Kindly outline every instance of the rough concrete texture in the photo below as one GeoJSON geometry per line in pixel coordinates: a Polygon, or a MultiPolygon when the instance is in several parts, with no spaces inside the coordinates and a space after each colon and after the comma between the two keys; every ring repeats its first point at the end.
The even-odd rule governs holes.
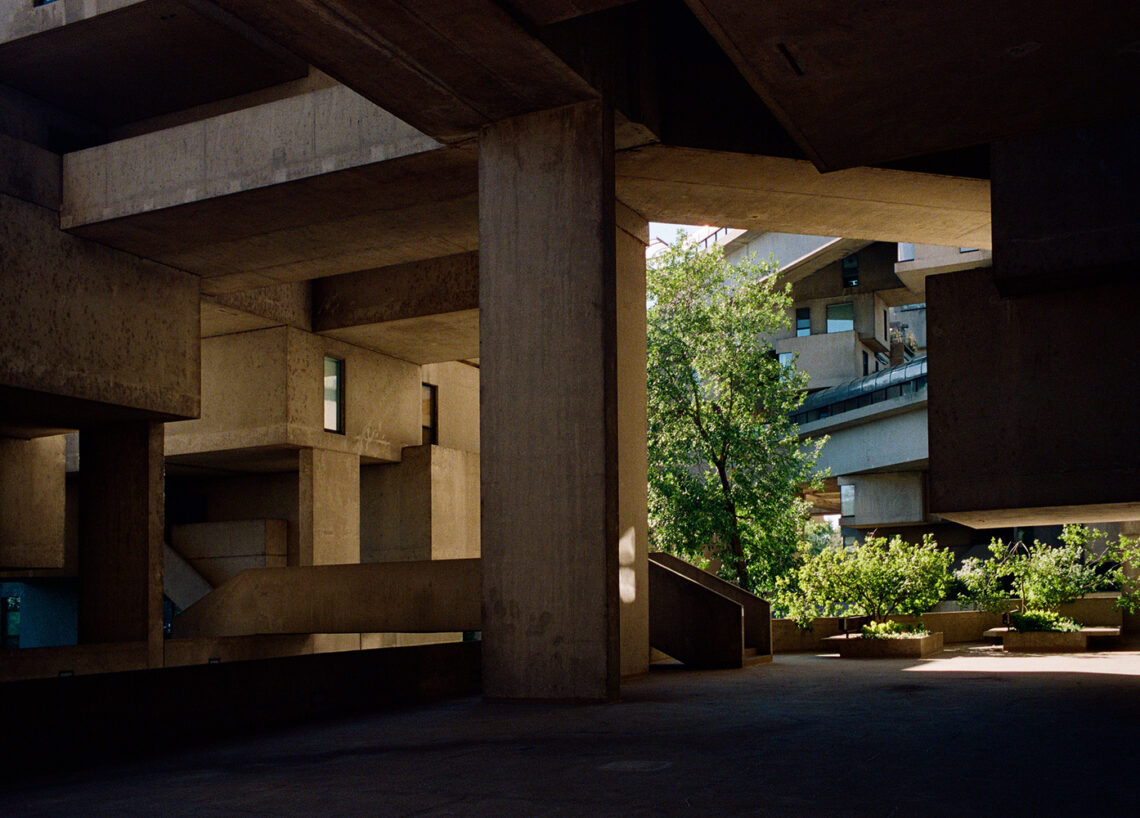
{"type": "MultiPolygon", "coordinates": [[[[59,232],[57,212],[0,194],[0,245],[5,248],[4,272],[0,279],[0,324],[4,329],[4,345],[0,349],[0,384],[115,405],[122,417],[132,408],[165,416],[194,417],[199,411],[199,327],[198,282],[195,277],[59,232]]],[[[77,426],[89,417],[78,416],[68,419],[77,426]]]]}
{"type": "Polygon", "coordinates": [[[29,440],[0,437],[0,568],[63,568],[65,556],[65,436],[53,436],[29,440]]]}
{"type": "Polygon", "coordinates": [[[479,368],[466,363],[451,362],[421,366],[421,381],[437,386],[437,444],[444,447],[479,453],[479,368]]]}
{"type": "Polygon", "coordinates": [[[144,760],[20,782],[0,799],[18,815],[233,814],[624,815],[924,815],[1128,815],[1136,808],[1131,780],[1140,758],[1134,737],[1121,727],[1140,720],[1140,651],[1044,657],[1006,655],[994,647],[969,646],[947,650],[932,659],[847,661],[825,655],[776,656],[774,663],[730,671],[690,671],[667,666],[624,684],[621,703],[596,705],[496,702],[470,698],[287,729],[181,752],[157,751],[144,760]]]}
{"type": "Polygon", "coordinates": [[[486,128],[480,139],[480,282],[482,545],[484,569],[484,689],[490,696],[600,698],[616,693],[620,672],[618,573],[618,528],[616,267],[611,118],[602,104],[590,102],[508,120],[486,128]]]}
{"type": "Polygon", "coordinates": [[[303,566],[348,564],[360,562],[360,493],[359,456],[350,453],[307,448],[299,453],[299,564],[303,566]]]}
{"type": "Polygon", "coordinates": [[[415,365],[332,339],[284,326],[203,339],[202,417],[168,426],[167,453],[189,463],[211,452],[233,452],[260,447],[314,447],[355,454],[374,460],[398,461],[402,447],[420,443],[419,403],[420,393],[419,369],[415,365]],[[345,360],[345,434],[324,431],[323,359],[326,355],[345,360]],[[384,401],[375,400],[375,395],[385,395],[384,401]]]}
{"type": "Polygon", "coordinates": [[[246,568],[257,567],[285,567],[288,554],[287,521],[282,519],[248,519],[250,520],[213,522],[169,526],[170,542],[174,549],[198,573],[213,586],[217,586],[246,568]]]}
{"type": "Polygon", "coordinates": [[[895,658],[920,658],[940,652],[943,648],[943,637],[940,632],[920,637],[881,639],[865,639],[858,635],[840,635],[829,637],[824,641],[824,650],[837,650],[841,658],[884,659],[895,658]]]}

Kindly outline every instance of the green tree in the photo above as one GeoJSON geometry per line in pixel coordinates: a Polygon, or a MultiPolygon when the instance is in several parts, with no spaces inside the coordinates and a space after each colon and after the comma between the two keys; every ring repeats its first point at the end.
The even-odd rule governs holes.
{"type": "Polygon", "coordinates": [[[840,615],[868,615],[878,621],[893,614],[914,615],[926,612],[944,598],[951,575],[952,553],[942,550],[928,533],[920,544],[907,543],[900,537],[869,537],[864,543],[848,548],[829,548],[805,558],[801,564],[778,582],[777,603],[800,624],[807,627],[815,617],[840,615]]]}
{"type": "Polygon", "coordinates": [[[821,442],[803,445],[789,416],[802,402],[806,375],[778,361],[767,338],[788,325],[791,304],[788,291],[774,286],[775,263],[728,264],[719,248],[703,251],[680,241],[648,266],[649,509],[652,546],[691,558],[716,557],[722,561],[722,576],[749,590],[773,589],[776,578],[790,570],[803,543],[808,508],[799,495],[799,485],[812,481],[821,442]]]}

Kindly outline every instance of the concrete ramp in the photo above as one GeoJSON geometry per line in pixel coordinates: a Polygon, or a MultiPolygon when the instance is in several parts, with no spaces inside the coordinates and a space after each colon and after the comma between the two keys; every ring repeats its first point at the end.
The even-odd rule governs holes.
{"type": "Polygon", "coordinates": [[[445,632],[481,630],[481,563],[478,558],[279,568],[260,568],[243,571],[176,617],[173,630],[176,637],[210,637],[275,634],[389,632],[445,632]]]}

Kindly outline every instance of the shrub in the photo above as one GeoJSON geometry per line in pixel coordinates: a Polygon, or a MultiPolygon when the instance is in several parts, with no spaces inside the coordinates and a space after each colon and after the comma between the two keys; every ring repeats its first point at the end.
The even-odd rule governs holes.
{"type": "Polygon", "coordinates": [[[930,635],[929,631],[925,629],[921,622],[915,623],[902,623],[891,620],[885,620],[864,625],[861,629],[861,636],[866,639],[879,639],[904,638],[930,635]]]}
{"type": "Polygon", "coordinates": [[[1122,609],[1127,613],[1133,614],[1140,610],[1140,537],[1134,538],[1122,535],[1116,543],[1110,544],[1106,557],[1110,562],[1115,563],[1108,575],[1110,580],[1121,593],[1121,598],[1116,602],[1116,607],[1122,609]]]}
{"type": "Polygon", "coordinates": [[[950,576],[951,554],[939,548],[931,536],[926,534],[921,544],[907,543],[897,536],[888,541],[885,537],[873,537],[850,548],[828,548],[817,554],[806,556],[800,565],[779,581],[776,594],[777,604],[802,626],[807,627],[815,617],[841,614],[866,615],[879,621],[892,614],[918,614],[928,610],[944,598],[950,576]]]}
{"type": "Polygon", "coordinates": [[[1037,609],[1011,613],[1011,621],[1015,630],[1019,632],[1074,632],[1079,631],[1081,626],[1073,620],[1062,616],[1053,611],[1037,609]]]}

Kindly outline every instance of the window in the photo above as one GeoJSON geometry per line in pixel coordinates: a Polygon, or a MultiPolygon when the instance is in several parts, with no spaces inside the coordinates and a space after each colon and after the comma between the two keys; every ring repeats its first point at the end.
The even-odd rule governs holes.
{"type": "Polygon", "coordinates": [[[966,247],[964,248],[959,248],[959,253],[964,253],[977,252],[979,248],[972,248],[966,247]]]}
{"type": "Polygon", "coordinates": [[[859,286],[858,256],[850,255],[842,259],[841,265],[842,271],[842,281],[845,288],[859,286]]]}
{"type": "Polygon", "coordinates": [[[323,396],[324,406],[324,429],[328,431],[343,434],[345,430],[345,371],[344,360],[325,356],[324,361],[323,396]]]}
{"type": "Polygon", "coordinates": [[[854,330],[854,314],[852,301],[828,305],[826,312],[828,333],[834,333],[854,330]]]}
{"type": "Polygon", "coordinates": [[[810,336],[811,332],[810,307],[796,308],[796,337],[810,336]]]}
{"type": "Polygon", "coordinates": [[[907,262],[915,260],[915,247],[913,243],[899,243],[897,246],[897,262],[907,262]]]}
{"type": "Polygon", "coordinates": [[[840,493],[841,515],[851,517],[855,516],[855,485],[840,485],[840,493]]]}
{"type": "Polygon", "coordinates": [[[421,394],[422,414],[422,444],[438,444],[438,415],[437,386],[423,382],[421,394]]]}
{"type": "Polygon", "coordinates": [[[867,351],[862,351],[862,361],[863,375],[865,376],[870,374],[869,365],[869,356],[867,351]]]}

